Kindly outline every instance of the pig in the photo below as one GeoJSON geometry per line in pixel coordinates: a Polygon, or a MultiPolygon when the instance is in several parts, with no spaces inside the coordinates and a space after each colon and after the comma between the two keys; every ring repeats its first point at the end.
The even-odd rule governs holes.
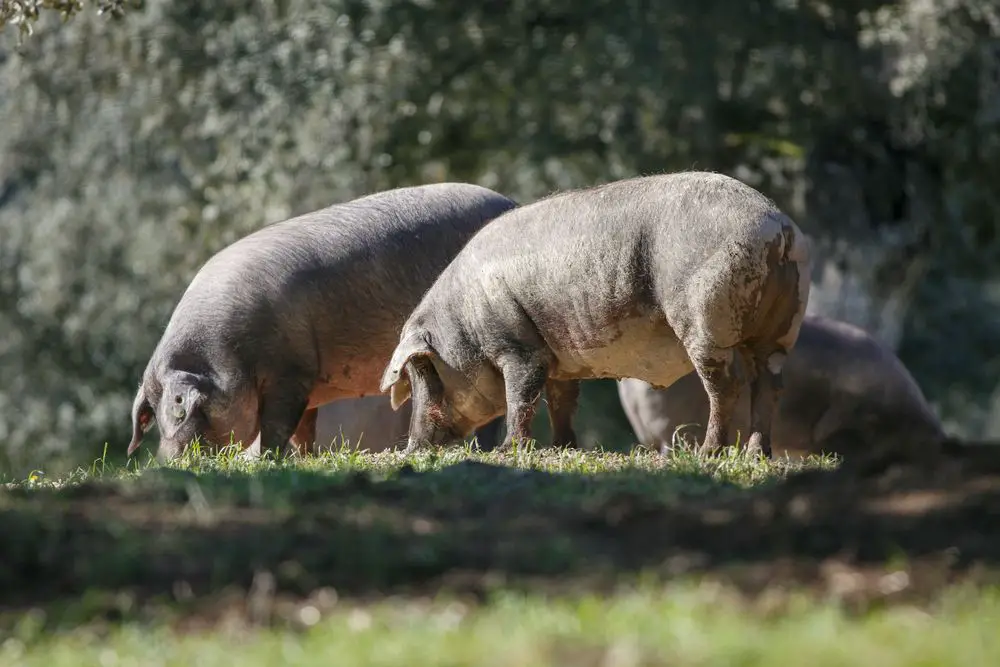
{"type": "MultiPolygon", "coordinates": [[[[374,453],[384,451],[406,443],[410,422],[409,404],[398,410],[393,410],[389,397],[382,395],[374,395],[361,398],[338,400],[318,407],[315,443],[318,449],[339,448],[344,441],[353,448],[367,450],[374,453]]],[[[496,419],[474,433],[479,447],[482,451],[490,451],[496,447],[502,420],[496,419]]]]}
{"type": "Polygon", "coordinates": [[[581,380],[635,376],[665,388],[694,369],[709,395],[710,413],[705,449],[713,454],[726,444],[741,382],[751,382],[753,411],[751,445],[770,458],[770,420],[780,388],[783,362],[796,341],[809,297],[810,245],[803,233],[769,198],[739,180],[713,172],[683,172],[638,177],[553,195],[499,215],[473,237],[435,281],[405,323],[380,385],[396,409],[412,398],[413,405],[407,452],[426,444],[439,445],[464,437],[479,425],[505,413],[507,433],[502,449],[530,436],[530,426],[541,391],[545,389],[554,445],[577,446],[572,424],[581,380]]]}
{"type": "MultiPolygon", "coordinates": [[[[907,431],[919,437],[902,438],[911,444],[925,437],[933,441],[944,437],[942,426],[929,405],[916,381],[896,355],[861,328],[848,323],[818,316],[807,316],[803,321],[796,345],[789,355],[783,372],[784,386],[774,418],[772,448],[791,458],[800,458],[812,453],[831,453],[846,457],[867,453],[857,451],[867,443],[866,433],[872,427],[907,431]]],[[[709,400],[696,374],[690,373],[664,390],[641,380],[628,377],[617,382],[622,406],[640,444],[658,447],[662,452],[671,445],[674,432],[679,426],[692,425],[681,430],[700,440],[704,438],[709,411],[709,400]]],[[[742,434],[750,429],[750,400],[745,390],[738,399],[734,423],[742,434]]]]}
{"type": "Polygon", "coordinates": [[[473,234],[487,222],[517,205],[511,199],[484,187],[463,183],[441,183],[383,191],[265,226],[222,249],[201,267],[178,302],[144,371],[132,408],[133,435],[127,451],[131,456],[154,421],[160,426],[160,459],[176,458],[195,436],[211,448],[234,441],[248,447],[258,437],[260,450],[286,454],[290,443],[301,448],[315,440],[316,408],[333,400],[378,395],[380,374],[394,347],[402,324],[427,288],[473,234]]]}

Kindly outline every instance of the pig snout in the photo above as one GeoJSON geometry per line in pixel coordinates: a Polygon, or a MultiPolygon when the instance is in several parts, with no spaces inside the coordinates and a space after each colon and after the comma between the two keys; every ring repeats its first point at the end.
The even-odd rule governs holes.
{"type": "Polygon", "coordinates": [[[414,407],[411,418],[411,426],[407,441],[406,453],[412,453],[424,446],[434,447],[455,445],[463,442],[463,434],[459,432],[454,423],[444,409],[440,401],[436,401],[417,392],[414,398],[414,407]]]}
{"type": "Polygon", "coordinates": [[[404,454],[410,454],[415,452],[424,447],[445,447],[457,445],[461,445],[464,441],[461,436],[457,436],[449,430],[440,428],[434,430],[429,437],[425,437],[409,436],[407,442],[404,454]]]}
{"type": "Polygon", "coordinates": [[[165,463],[181,457],[187,447],[190,443],[161,438],[159,447],[156,453],[156,459],[162,463],[165,463]]]}

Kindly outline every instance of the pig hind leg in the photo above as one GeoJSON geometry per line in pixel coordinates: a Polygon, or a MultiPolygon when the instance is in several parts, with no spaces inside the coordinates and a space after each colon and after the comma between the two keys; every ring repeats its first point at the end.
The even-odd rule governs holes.
{"type": "Polygon", "coordinates": [[[505,450],[512,448],[514,442],[531,438],[530,426],[536,412],[537,404],[547,379],[548,367],[544,362],[529,354],[508,354],[500,361],[499,366],[504,379],[506,395],[506,419],[507,435],[500,449],[505,450]]]}
{"type": "Polygon", "coordinates": [[[709,415],[705,438],[701,448],[703,453],[712,455],[718,453],[722,447],[734,444],[729,442],[729,427],[735,415],[741,385],[744,379],[739,358],[731,348],[726,349],[707,345],[688,350],[689,355],[709,399],[709,415]]]}
{"type": "Polygon", "coordinates": [[[577,438],[571,422],[577,407],[580,387],[579,381],[561,381],[550,379],[545,383],[545,391],[547,400],[549,417],[552,430],[552,446],[578,447],[577,438]]]}
{"type": "MultiPolygon", "coordinates": [[[[714,253],[691,280],[690,288],[685,295],[691,319],[679,322],[675,329],[703,385],[709,400],[709,417],[702,449],[703,453],[716,454],[722,447],[736,444],[728,439],[736,435],[734,426],[740,394],[747,378],[741,352],[742,322],[749,308],[746,278],[737,268],[745,265],[745,260],[754,260],[753,252],[735,243],[714,253]]],[[[668,294],[660,294],[665,315],[677,307],[671,307],[672,296],[668,294]]]]}

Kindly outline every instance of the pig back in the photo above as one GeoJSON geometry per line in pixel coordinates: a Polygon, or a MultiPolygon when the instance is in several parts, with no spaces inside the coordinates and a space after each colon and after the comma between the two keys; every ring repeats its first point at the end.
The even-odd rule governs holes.
{"type": "Polygon", "coordinates": [[[212,257],[195,276],[176,307],[163,338],[165,346],[183,350],[200,349],[214,367],[240,368],[242,376],[265,378],[289,369],[317,376],[328,389],[312,397],[321,401],[377,389],[377,376],[407,315],[450,260],[484,224],[517,204],[492,190],[471,184],[445,183],[385,191],[271,224],[235,242],[212,257]]]}
{"type": "MultiPolygon", "coordinates": [[[[527,316],[554,351],[564,344],[575,349],[602,349],[624,320],[648,321],[664,314],[671,328],[680,336],[712,320],[717,310],[728,324],[733,306],[754,301],[770,270],[765,260],[774,247],[780,248],[781,262],[798,264],[798,258],[787,258],[798,229],[764,195],[737,180],[720,174],[691,172],[625,179],[587,189],[561,193],[515,209],[486,227],[469,242],[424,299],[428,310],[446,310],[464,294],[478,294],[490,316],[509,329],[519,326],[519,318],[527,316]]],[[[738,342],[752,328],[753,322],[718,335],[724,346],[729,337],[738,342]]],[[[800,281],[796,275],[794,283],[781,288],[798,294],[800,281]]],[[[585,359],[575,365],[594,367],[595,360],[585,359]]]]}
{"type": "Polygon", "coordinates": [[[779,407],[779,419],[787,424],[789,445],[800,443],[811,452],[827,451],[846,456],[856,453],[857,448],[878,445],[871,440],[892,432],[903,439],[908,434],[915,434],[914,443],[926,435],[936,437],[942,434],[941,425],[915,379],[895,353],[862,329],[848,323],[812,315],[803,324],[798,342],[786,365],[786,388],[779,407]]]}
{"type": "Polygon", "coordinates": [[[487,188],[465,183],[442,183],[380,192],[268,225],[221,250],[201,268],[185,294],[216,315],[228,308],[245,311],[262,302],[278,310],[298,307],[302,302],[353,306],[359,316],[380,306],[396,310],[410,308],[466,243],[487,222],[516,205],[513,201],[487,188]],[[216,297],[205,300],[207,291],[216,297]]]}

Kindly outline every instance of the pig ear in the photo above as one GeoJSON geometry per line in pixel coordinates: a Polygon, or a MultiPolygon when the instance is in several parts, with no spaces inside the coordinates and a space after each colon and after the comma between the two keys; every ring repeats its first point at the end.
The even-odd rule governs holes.
{"type": "Polygon", "coordinates": [[[390,393],[391,406],[394,411],[398,410],[411,396],[411,385],[407,374],[403,374],[401,378],[392,385],[390,393]]]}
{"type": "Polygon", "coordinates": [[[141,443],[144,435],[150,428],[155,418],[155,413],[145,394],[145,387],[139,389],[139,392],[134,401],[132,415],[133,431],[132,438],[127,451],[127,455],[131,456],[141,443]]]}
{"type": "Polygon", "coordinates": [[[413,357],[432,353],[432,349],[426,336],[419,333],[411,333],[400,342],[396,348],[391,359],[384,372],[380,386],[380,391],[384,393],[392,387],[393,389],[392,397],[394,410],[403,403],[409,395],[409,382],[403,372],[404,367],[413,357]],[[406,381],[406,387],[395,390],[396,385],[401,383],[401,379],[406,381]],[[399,398],[397,403],[397,394],[399,398]]]}

